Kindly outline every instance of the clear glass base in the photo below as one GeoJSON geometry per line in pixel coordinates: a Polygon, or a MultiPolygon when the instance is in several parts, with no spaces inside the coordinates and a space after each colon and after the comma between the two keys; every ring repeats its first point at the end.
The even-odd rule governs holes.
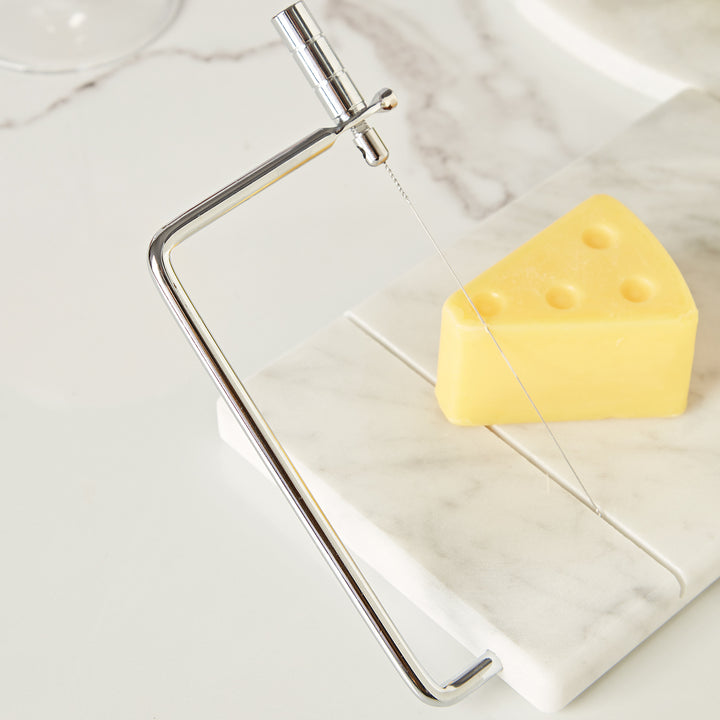
{"type": "Polygon", "coordinates": [[[118,60],[135,52],[157,37],[175,19],[182,0],[3,0],[0,6],[0,66],[22,71],[51,73],[86,69],[118,60]]]}

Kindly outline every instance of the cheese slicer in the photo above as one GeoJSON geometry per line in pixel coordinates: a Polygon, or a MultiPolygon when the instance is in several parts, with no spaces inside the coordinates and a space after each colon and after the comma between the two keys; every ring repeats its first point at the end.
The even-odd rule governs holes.
{"type": "Polygon", "coordinates": [[[397,669],[414,692],[430,704],[447,705],[458,701],[503,669],[499,660],[489,649],[447,684],[439,683],[429,676],[403,638],[341,540],[308,489],[280,443],[219,346],[185,290],[172,264],[172,252],[178,245],[233,209],[331,147],[339,136],[349,134],[369,166],[382,166],[388,158],[388,149],[370,123],[371,117],[396,107],[396,97],[390,89],[381,89],[369,103],[365,101],[305,5],[299,1],[279,13],[272,21],[333,120],[333,125],[316,130],[171,221],[154,236],[149,251],[150,269],[165,301],[213,379],[227,405],[253,445],[267,470],[276,481],[326,560],[397,669]]]}

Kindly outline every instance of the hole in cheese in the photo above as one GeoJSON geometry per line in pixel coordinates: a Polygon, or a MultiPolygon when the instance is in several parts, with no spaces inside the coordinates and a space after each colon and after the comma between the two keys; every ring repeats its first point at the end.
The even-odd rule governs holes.
{"type": "MultiPolygon", "coordinates": [[[[486,319],[498,314],[503,309],[503,298],[497,293],[488,291],[477,294],[472,299],[475,306],[482,317],[486,319]]],[[[473,315],[475,315],[474,310],[470,309],[473,315]]]]}
{"type": "Polygon", "coordinates": [[[555,286],[546,293],[546,300],[549,305],[555,309],[564,310],[570,309],[576,306],[579,301],[579,295],[575,288],[571,286],[555,286]]]}
{"type": "Polygon", "coordinates": [[[641,303],[650,300],[654,294],[654,288],[651,282],[645,278],[641,277],[631,277],[624,280],[620,286],[620,291],[623,297],[627,300],[634,303],[641,303]]]}
{"type": "Polygon", "coordinates": [[[618,242],[617,234],[613,230],[606,226],[602,225],[596,225],[585,229],[582,234],[582,240],[587,246],[593,249],[606,249],[617,246],[618,242]]]}

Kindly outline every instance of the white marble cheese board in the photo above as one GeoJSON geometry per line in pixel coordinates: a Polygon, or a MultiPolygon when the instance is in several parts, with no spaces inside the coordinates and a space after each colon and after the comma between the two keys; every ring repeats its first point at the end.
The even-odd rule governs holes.
{"type": "MultiPolygon", "coordinates": [[[[491,648],[503,662],[502,678],[539,709],[552,711],[563,707],[720,576],[720,458],[718,447],[720,318],[717,311],[720,274],[720,209],[715,201],[720,185],[720,102],[690,90],[672,100],[601,149],[575,163],[483,223],[478,230],[449,250],[450,260],[467,281],[588,196],[602,191],[618,198],[647,223],[678,262],[701,312],[689,408],[681,418],[554,424],[553,429],[604,514],[596,516],[540,425],[469,429],[450,426],[439,412],[432,392],[442,302],[456,287],[439,258],[430,259],[247,381],[249,391],[345,543],[474,653],[491,648]]],[[[217,406],[221,437],[253,461],[254,454],[226,407],[217,406]]]]}

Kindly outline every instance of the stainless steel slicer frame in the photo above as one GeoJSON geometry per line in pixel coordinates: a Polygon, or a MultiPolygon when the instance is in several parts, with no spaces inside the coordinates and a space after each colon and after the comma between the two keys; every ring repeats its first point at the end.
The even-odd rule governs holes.
{"type": "Polygon", "coordinates": [[[150,270],[168,306],[198,354],[236,418],[255,447],[268,471],[278,484],[358,609],[401,674],[418,696],[431,704],[446,705],[456,702],[502,669],[499,659],[489,650],[447,684],[437,683],[426,673],[386,612],[374,592],[320,508],[193,305],[173,268],[171,255],[174,248],[207,225],[332,146],[339,135],[349,131],[369,165],[381,165],[387,158],[387,150],[368,120],[372,115],[394,108],[397,100],[390,89],[381,90],[368,105],[364,101],[303,3],[299,1],[274,17],[275,24],[335,121],[335,125],[317,130],[181,215],[160,230],[153,239],[149,251],[150,270]]]}

